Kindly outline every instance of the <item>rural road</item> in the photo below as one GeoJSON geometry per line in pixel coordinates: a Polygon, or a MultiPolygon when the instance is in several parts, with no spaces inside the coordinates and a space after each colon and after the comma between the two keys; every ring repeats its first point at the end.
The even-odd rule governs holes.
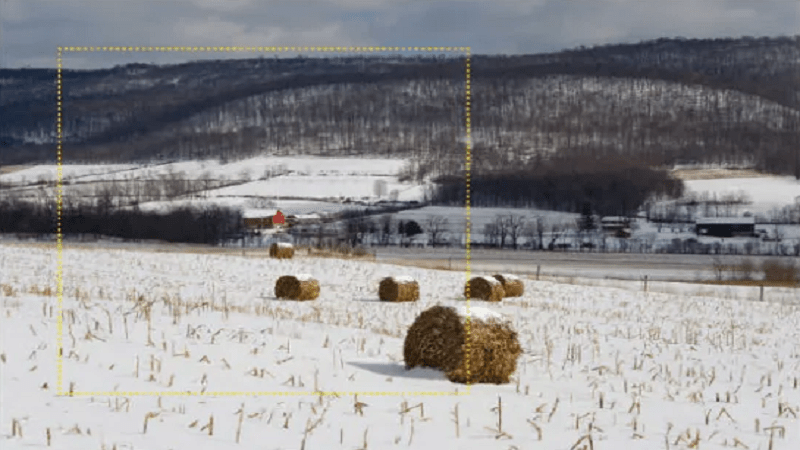
{"type": "MultiPolygon", "coordinates": [[[[713,267],[714,255],[636,254],[590,253],[577,253],[538,251],[471,250],[471,268],[473,272],[505,270],[520,273],[535,274],[539,264],[543,275],[571,276],[641,280],[646,274],[650,280],[686,280],[709,279],[714,277],[713,267]]],[[[412,260],[442,265],[453,268],[465,268],[465,251],[461,249],[405,249],[389,248],[376,250],[376,258],[381,261],[404,260],[412,260]]],[[[762,257],[750,257],[756,266],[760,264],[762,257]]],[[[730,262],[737,262],[739,257],[723,256],[730,262]]]]}
{"type": "MultiPolygon", "coordinates": [[[[605,278],[629,280],[642,280],[645,275],[652,281],[693,281],[701,279],[714,279],[713,262],[715,257],[710,255],[641,254],[633,253],[620,254],[610,253],[578,253],[568,252],[493,250],[482,249],[471,251],[471,271],[477,274],[484,272],[494,273],[504,271],[523,274],[536,275],[538,265],[543,276],[605,278]]],[[[452,248],[432,249],[373,248],[377,261],[433,268],[445,268],[455,270],[466,270],[465,250],[452,248]]],[[[239,254],[241,248],[224,248],[179,244],[114,242],[106,241],[99,243],[65,241],[64,248],[112,248],[138,250],[239,254]]],[[[11,238],[2,238],[0,242],[15,243],[19,245],[27,245],[51,247],[54,243],[44,242],[21,242],[11,238]]],[[[750,256],[751,260],[757,268],[763,260],[770,257],[750,256]]],[[[248,249],[247,253],[252,256],[266,253],[266,249],[248,249]]],[[[742,256],[723,256],[729,264],[741,260],[742,256]]]]}

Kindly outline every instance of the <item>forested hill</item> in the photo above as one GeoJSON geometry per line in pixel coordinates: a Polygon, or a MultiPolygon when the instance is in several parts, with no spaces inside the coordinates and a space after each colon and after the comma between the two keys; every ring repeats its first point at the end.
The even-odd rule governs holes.
{"type": "MultiPolygon", "coordinates": [[[[265,152],[281,154],[367,155],[415,158],[427,173],[458,173],[463,167],[465,64],[463,56],[428,55],[404,57],[349,56],[326,58],[262,58],[194,62],[165,66],[134,64],[103,70],[63,72],[65,161],[133,161],[158,157],[177,158],[218,157],[235,159],[265,152]]],[[[632,44],[573,49],[549,54],[504,56],[479,54],[472,57],[472,133],[476,171],[501,172],[557,154],[632,156],[651,166],[682,160],[744,162],[775,173],[793,172],[797,149],[800,145],[800,36],[789,38],[749,38],[706,40],[664,39],[632,44]]],[[[0,71],[0,164],[15,164],[55,159],[55,70],[5,69],[0,71]]]]}

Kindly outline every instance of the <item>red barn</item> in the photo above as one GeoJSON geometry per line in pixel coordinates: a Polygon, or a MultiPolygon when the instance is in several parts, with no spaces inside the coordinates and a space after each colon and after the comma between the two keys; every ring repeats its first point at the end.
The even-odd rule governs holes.
{"type": "Polygon", "coordinates": [[[256,211],[246,212],[243,218],[244,226],[249,230],[266,229],[270,229],[284,226],[285,222],[285,219],[283,215],[280,211],[266,211],[256,211]]]}
{"type": "Polygon", "coordinates": [[[285,218],[283,214],[278,210],[274,216],[272,216],[272,224],[277,225],[277,224],[281,224],[281,225],[285,224],[285,218]]]}

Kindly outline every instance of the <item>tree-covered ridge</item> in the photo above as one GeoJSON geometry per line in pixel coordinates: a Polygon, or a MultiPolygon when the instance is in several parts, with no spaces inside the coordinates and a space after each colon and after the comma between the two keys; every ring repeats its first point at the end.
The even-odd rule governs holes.
{"type": "MultiPolygon", "coordinates": [[[[194,62],[165,66],[136,64],[95,71],[63,71],[65,158],[74,161],[131,161],[155,158],[244,158],[258,153],[385,156],[413,158],[422,172],[446,175],[463,171],[465,124],[465,57],[437,55],[387,57],[361,55],[325,58],[261,58],[194,62]]],[[[549,54],[504,56],[476,55],[472,57],[471,123],[476,170],[504,171],[563,152],[634,157],[651,166],[681,161],[746,163],[774,173],[795,173],[800,111],[800,38],[748,38],[709,40],[663,39],[639,43],[574,49],[549,54]]],[[[55,70],[0,70],[0,163],[8,164],[55,158],[55,70]]]]}

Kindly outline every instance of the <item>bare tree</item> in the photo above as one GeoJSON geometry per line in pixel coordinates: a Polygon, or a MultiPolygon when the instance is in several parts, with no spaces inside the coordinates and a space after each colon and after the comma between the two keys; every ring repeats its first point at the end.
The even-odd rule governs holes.
{"type": "Polygon", "coordinates": [[[97,208],[100,215],[104,216],[109,214],[113,206],[113,194],[110,186],[103,184],[98,193],[97,208]]]}
{"type": "Polygon", "coordinates": [[[554,250],[556,241],[569,229],[568,223],[564,222],[558,222],[554,221],[549,223],[549,228],[551,236],[551,239],[548,245],[548,250],[554,250]]]}
{"type": "Polygon", "coordinates": [[[496,218],[494,222],[496,229],[497,235],[499,238],[499,244],[500,248],[504,248],[506,240],[509,234],[510,224],[507,216],[501,216],[496,218]]]}
{"type": "Polygon", "coordinates": [[[543,249],[543,236],[546,226],[546,222],[543,217],[537,216],[535,222],[536,232],[538,236],[538,247],[540,250],[543,249]]]}
{"type": "Polygon", "coordinates": [[[499,237],[500,233],[497,221],[488,223],[484,226],[484,232],[483,230],[484,238],[484,242],[489,245],[496,246],[498,245],[499,237]]]}
{"type": "Polygon", "coordinates": [[[541,243],[540,239],[537,243],[537,233],[536,229],[535,222],[531,223],[527,223],[522,230],[522,237],[525,238],[530,245],[531,249],[536,249],[541,247],[541,243]]]}
{"type": "Polygon", "coordinates": [[[377,236],[377,240],[380,245],[388,245],[392,232],[392,219],[390,215],[386,214],[381,216],[375,220],[375,231],[377,236]]]}
{"type": "Polygon", "coordinates": [[[785,232],[782,229],[779,224],[776,223],[774,226],[775,250],[775,254],[780,255],[784,255],[784,248],[782,242],[785,236],[785,232]]]}
{"type": "Polygon", "coordinates": [[[517,250],[518,246],[518,241],[523,229],[525,225],[525,218],[522,216],[516,215],[518,216],[507,215],[505,220],[507,227],[509,238],[511,242],[513,249],[517,250]]]}
{"type": "Polygon", "coordinates": [[[243,183],[247,183],[245,182],[251,181],[252,172],[250,168],[245,167],[245,168],[239,171],[239,180],[243,183]]]}
{"type": "Polygon", "coordinates": [[[203,192],[203,197],[206,198],[208,197],[209,189],[210,189],[212,180],[210,172],[206,169],[200,176],[198,181],[203,192]]]}
{"type": "Polygon", "coordinates": [[[436,248],[441,242],[442,239],[446,237],[447,229],[448,219],[440,216],[428,216],[425,223],[429,237],[429,244],[436,248]]]}
{"type": "Polygon", "coordinates": [[[143,192],[145,197],[148,201],[155,201],[162,200],[164,195],[165,185],[164,183],[159,183],[154,180],[144,180],[143,192]]]}
{"type": "Polygon", "coordinates": [[[176,172],[172,166],[169,166],[166,173],[165,173],[160,176],[164,190],[164,192],[167,198],[173,198],[181,194],[181,182],[179,174],[176,172]]]}

